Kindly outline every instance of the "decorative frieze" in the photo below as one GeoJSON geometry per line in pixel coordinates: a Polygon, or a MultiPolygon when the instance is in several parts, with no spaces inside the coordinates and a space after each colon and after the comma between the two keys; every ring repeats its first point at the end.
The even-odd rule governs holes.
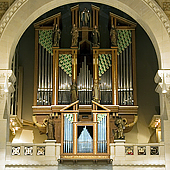
{"type": "Polygon", "coordinates": [[[21,147],[19,146],[13,146],[12,149],[12,154],[11,152],[12,156],[17,155],[19,156],[20,154],[21,147]]]}
{"type": "Polygon", "coordinates": [[[13,4],[10,6],[10,10],[7,11],[4,15],[3,19],[0,23],[0,38],[6,26],[12,17],[24,3],[28,1],[29,0],[15,0],[13,4]]]}
{"type": "Polygon", "coordinates": [[[33,146],[25,146],[24,149],[24,155],[27,156],[27,155],[32,156],[33,154],[33,146]]]}
{"type": "Polygon", "coordinates": [[[168,18],[161,8],[155,1],[156,0],[142,0],[149,5],[159,18],[163,24],[169,35],[170,37],[170,23],[168,18]]]}
{"type": "Polygon", "coordinates": [[[138,155],[146,155],[146,146],[138,146],[138,155]]]}
{"type": "Polygon", "coordinates": [[[134,155],[134,150],[133,146],[125,146],[125,154],[128,155],[134,155]]]}
{"type": "Polygon", "coordinates": [[[41,156],[45,155],[45,147],[43,146],[37,146],[37,156],[41,156]]]}
{"type": "Polygon", "coordinates": [[[151,146],[150,149],[150,155],[159,155],[159,147],[157,146],[151,146]]]}

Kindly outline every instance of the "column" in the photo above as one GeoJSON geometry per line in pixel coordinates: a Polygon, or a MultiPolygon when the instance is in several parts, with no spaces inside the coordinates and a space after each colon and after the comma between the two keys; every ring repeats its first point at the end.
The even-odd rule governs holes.
{"type": "Polygon", "coordinates": [[[161,128],[162,142],[164,142],[165,148],[165,166],[167,170],[170,169],[170,132],[169,134],[170,130],[170,69],[165,69],[167,70],[158,70],[158,71],[155,77],[155,82],[158,84],[155,91],[158,93],[159,93],[160,99],[160,108],[161,124],[161,128]]]}
{"type": "Polygon", "coordinates": [[[11,93],[15,92],[14,91],[14,87],[13,85],[16,80],[16,79],[12,71],[13,70],[0,70],[0,130],[1,128],[0,133],[0,169],[5,169],[5,164],[6,142],[8,142],[9,138],[9,129],[10,111],[10,105],[11,93]]]}

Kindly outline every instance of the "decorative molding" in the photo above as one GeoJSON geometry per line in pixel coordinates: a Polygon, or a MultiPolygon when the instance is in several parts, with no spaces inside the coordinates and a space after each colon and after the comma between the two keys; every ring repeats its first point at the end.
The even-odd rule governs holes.
{"type": "Polygon", "coordinates": [[[8,24],[8,23],[11,19],[13,15],[17,12],[22,5],[28,1],[29,0],[15,0],[13,4],[11,5],[3,16],[0,22],[0,37],[1,37],[3,33],[5,28],[8,24]]]}
{"type": "Polygon", "coordinates": [[[169,102],[170,102],[170,69],[165,69],[167,70],[158,70],[156,74],[154,80],[156,81],[154,82],[158,84],[155,90],[157,93],[161,94],[165,94],[165,95],[169,102]]]}
{"type": "Polygon", "coordinates": [[[0,10],[5,10],[5,12],[8,8],[9,7],[8,2],[0,2],[0,10]]]}
{"type": "Polygon", "coordinates": [[[36,155],[38,156],[42,156],[45,155],[45,147],[43,146],[37,146],[37,151],[36,155]]]}
{"type": "Polygon", "coordinates": [[[33,154],[33,146],[24,146],[24,155],[26,156],[29,155],[27,156],[32,156],[33,154]]]}
{"type": "Polygon", "coordinates": [[[170,2],[163,2],[163,10],[166,11],[170,11],[170,2]]]}
{"type": "Polygon", "coordinates": [[[21,147],[19,146],[13,146],[12,149],[12,153],[11,151],[12,156],[16,156],[15,155],[19,156],[20,155],[21,147]]]}
{"type": "Polygon", "coordinates": [[[170,37],[170,22],[168,18],[162,9],[155,1],[156,0],[143,0],[147,5],[148,3],[148,7],[149,5],[151,9],[156,13],[158,17],[161,21],[163,24],[169,35],[170,37]]]}
{"type": "Polygon", "coordinates": [[[150,146],[150,155],[159,155],[159,147],[157,146],[150,146]]]}
{"type": "Polygon", "coordinates": [[[146,146],[139,146],[137,147],[138,151],[138,155],[146,155],[146,146]]]}
{"type": "Polygon", "coordinates": [[[125,155],[134,155],[134,146],[125,146],[125,155]]]}

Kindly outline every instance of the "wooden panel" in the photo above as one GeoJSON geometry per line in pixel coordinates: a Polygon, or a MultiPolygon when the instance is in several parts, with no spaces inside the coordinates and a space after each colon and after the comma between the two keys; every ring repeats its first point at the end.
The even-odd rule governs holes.
{"type": "Polygon", "coordinates": [[[59,70],[58,65],[59,60],[58,62],[59,54],[58,49],[54,48],[53,49],[53,100],[52,101],[54,102],[51,102],[55,105],[59,104],[58,103],[58,68],[59,70]]]}
{"type": "Polygon", "coordinates": [[[61,143],[61,117],[60,114],[58,118],[54,120],[55,124],[55,138],[57,143],[61,143]]]}
{"type": "Polygon", "coordinates": [[[113,105],[119,104],[118,103],[118,86],[117,71],[117,49],[113,49],[115,50],[112,50],[112,101],[113,105]]]}
{"type": "MultiPolygon", "coordinates": [[[[114,113],[125,114],[137,114],[138,112],[138,106],[127,106],[111,105],[103,105],[106,107],[114,113]]],[[[51,106],[32,106],[33,112],[35,114],[45,114],[55,112],[60,112],[60,110],[70,105],[53,105],[51,106]]],[[[92,110],[92,106],[90,105],[79,105],[79,112],[90,112],[91,114],[92,110]]]]}

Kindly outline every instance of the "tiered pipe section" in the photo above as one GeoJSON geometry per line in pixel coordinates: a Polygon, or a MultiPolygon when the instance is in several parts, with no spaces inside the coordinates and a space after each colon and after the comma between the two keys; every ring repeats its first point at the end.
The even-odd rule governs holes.
{"type": "Polygon", "coordinates": [[[89,69],[87,64],[86,63],[86,56],[84,56],[84,62],[82,62],[82,68],[80,68],[80,72],[78,76],[77,77],[77,83],[78,91],[79,103],[82,104],[90,104],[92,99],[92,87],[93,85],[92,76],[89,69]]]}
{"type": "Polygon", "coordinates": [[[118,30],[118,99],[119,105],[134,105],[133,94],[133,81],[132,76],[133,78],[132,71],[132,48],[131,31],[129,30],[118,30]]]}

